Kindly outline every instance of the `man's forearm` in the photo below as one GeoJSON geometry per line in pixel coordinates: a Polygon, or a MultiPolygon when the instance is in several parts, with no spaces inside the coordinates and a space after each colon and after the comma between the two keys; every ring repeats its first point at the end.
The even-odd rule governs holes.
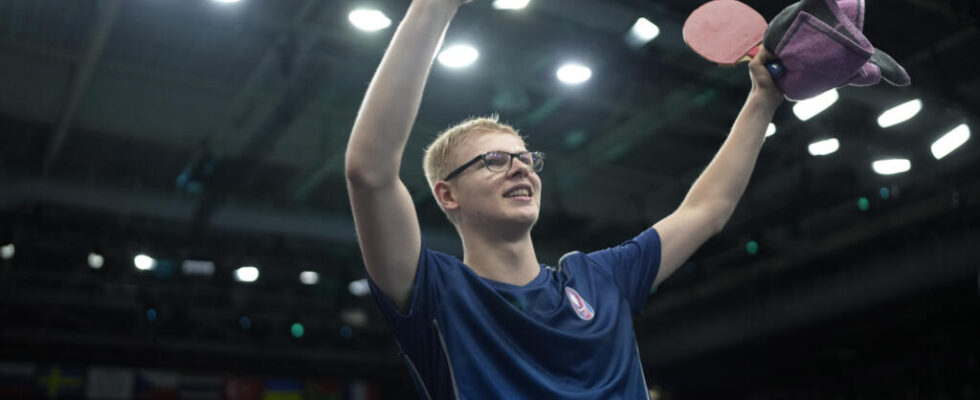
{"type": "Polygon", "coordinates": [[[422,94],[435,54],[443,39],[448,26],[458,7],[453,1],[414,0],[397,30],[370,85],[355,122],[347,150],[347,164],[348,174],[355,173],[361,178],[372,181],[381,181],[397,179],[401,157],[420,105],[422,94]]]}
{"type": "Polygon", "coordinates": [[[716,155],[690,189],[681,207],[697,207],[710,212],[721,227],[730,217],[735,207],[745,190],[763,143],[765,131],[780,102],[779,98],[759,92],[753,91],[742,108],[728,136],[716,155]]]}

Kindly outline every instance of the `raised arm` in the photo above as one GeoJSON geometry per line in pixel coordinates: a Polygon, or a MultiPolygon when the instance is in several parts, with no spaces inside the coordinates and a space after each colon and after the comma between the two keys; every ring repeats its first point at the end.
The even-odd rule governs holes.
{"type": "Polygon", "coordinates": [[[433,60],[452,18],[461,4],[461,0],[414,0],[397,30],[370,84],[354,124],[347,149],[345,166],[348,189],[362,254],[367,271],[378,287],[404,312],[408,307],[421,244],[420,230],[412,198],[398,175],[403,153],[420,105],[422,94],[433,60]]]}
{"type": "Polygon", "coordinates": [[[730,218],[747,185],[763,143],[765,131],[782,99],[782,93],[777,89],[764,65],[771,56],[764,48],[749,64],[752,88],[747,100],[735,121],[727,138],[716,155],[692,186],[684,200],[677,210],[654,225],[661,237],[661,264],[654,285],[658,284],[669,276],[705,242],[713,235],[720,231],[730,218]]]}

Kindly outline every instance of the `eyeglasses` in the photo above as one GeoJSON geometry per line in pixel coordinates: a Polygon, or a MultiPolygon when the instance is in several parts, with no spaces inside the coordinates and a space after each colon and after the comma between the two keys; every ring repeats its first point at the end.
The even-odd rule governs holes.
{"type": "Polygon", "coordinates": [[[534,172],[539,172],[543,169],[544,153],[540,152],[529,152],[511,153],[499,151],[491,151],[477,156],[448,174],[444,180],[447,181],[460,174],[469,167],[475,163],[482,160],[486,168],[492,172],[504,172],[510,169],[515,158],[532,168],[534,172]]]}

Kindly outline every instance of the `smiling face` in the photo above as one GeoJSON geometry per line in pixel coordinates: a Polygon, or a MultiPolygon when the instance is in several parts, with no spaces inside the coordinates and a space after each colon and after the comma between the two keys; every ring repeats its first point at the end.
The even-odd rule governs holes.
{"type": "MultiPolygon", "coordinates": [[[[529,230],[537,220],[540,208],[541,190],[541,179],[530,166],[515,158],[510,164],[510,168],[503,172],[490,172],[482,161],[478,161],[448,182],[440,181],[434,188],[440,203],[446,211],[453,214],[455,223],[490,228],[496,226],[529,230]]],[[[492,151],[500,151],[508,153],[527,152],[523,139],[511,133],[495,132],[487,132],[471,137],[459,146],[450,158],[450,167],[454,168],[464,164],[481,154],[492,151]]]]}

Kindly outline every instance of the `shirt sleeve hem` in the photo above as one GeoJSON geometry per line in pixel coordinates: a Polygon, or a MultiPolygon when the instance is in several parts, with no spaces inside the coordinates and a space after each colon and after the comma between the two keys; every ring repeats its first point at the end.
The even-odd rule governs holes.
{"type": "Polygon", "coordinates": [[[651,257],[655,265],[651,268],[643,280],[643,287],[645,288],[640,295],[633,299],[631,306],[634,315],[640,314],[645,307],[647,299],[659,272],[661,257],[661,239],[659,234],[654,227],[650,227],[639,235],[634,239],[642,246],[652,246],[652,248],[648,247],[648,250],[656,252],[651,257]]]}

